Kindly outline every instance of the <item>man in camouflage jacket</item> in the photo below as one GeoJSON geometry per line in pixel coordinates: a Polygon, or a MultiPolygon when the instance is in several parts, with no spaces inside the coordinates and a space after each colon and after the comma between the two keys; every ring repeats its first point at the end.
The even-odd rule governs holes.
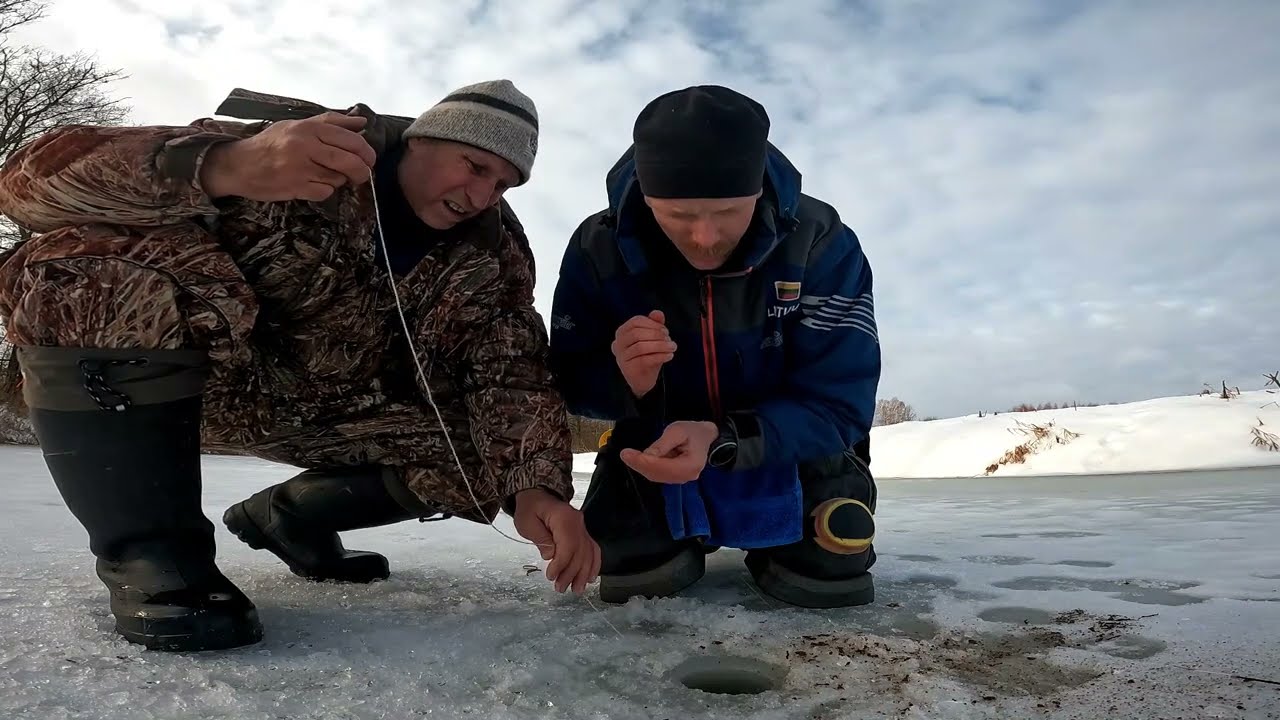
{"type": "Polygon", "coordinates": [[[227,509],[222,520],[243,542],[279,555],[294,573],[314,579],[368,582],[389,575],[384,556],[344,550],[337,532],[442,514],[490,523],[501,508],[514,516],[517,531],[538,546],[558,591],[583,592],[599,571],[600,553],[572,505],[570,445],[565,408],[546,371],[547,331],[532,304],[534,263],[522,228],[502,195],[528,180],[537,147],[537,115],[533,102],[505,79],[460,88],[417,118],[381,115],[360,104],[343,113],[302,101],[235,91],[217,112],[256,123],[202,119],[184,127],[65,127],[14,153],[0,173],[0,212],[38,235],[0,257],[0,316],[20,356],[25,398],[51,473],[68,507],[87,529],[99,576],[109,589],[119,634],[149,647],[178,650],[229,648],[256,642],[263,634],[253,603],[215,567],[213,526],[200,510],[200,450],[225,447],[306,470],[227,509]]]}

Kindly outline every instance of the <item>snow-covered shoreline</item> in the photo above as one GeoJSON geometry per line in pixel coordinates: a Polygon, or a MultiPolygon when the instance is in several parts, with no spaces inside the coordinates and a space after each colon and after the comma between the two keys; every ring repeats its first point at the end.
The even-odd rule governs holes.
{"type": "MultiPolygon", "coordinates": [[[[1280,437],[1280,392],[1261,390],[1243,392],[1227,400],[1217,395],[1178,396],[1114,405],[966,416],[877,427],[872,431],[872,468],[878,479],[984,477],[995,463],[991,476],[1060,476],[1153,473],[1280,466],[1280,453],[1254,445],[1254,427],[1280,437]],[[1034,443],[1021,462],[999,462],[1023,443],[1034,443]],[[1037,427],[1043,429],[1036,444],[1037,427]]],[[[593,452],[575,455],[574,472],[588,475],[595,465],[593,452]]]]}

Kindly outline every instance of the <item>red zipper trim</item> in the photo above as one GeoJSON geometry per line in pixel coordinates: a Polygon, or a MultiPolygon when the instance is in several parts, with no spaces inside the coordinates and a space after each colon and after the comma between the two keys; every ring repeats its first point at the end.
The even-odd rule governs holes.
{"type": "Polygon", "coordinates": [[[711,280],[708,276],[704,281],[703,312],[701,322],[702,337],[705,365],[706,380],[712,412],[716,420],[721,419],[722,412],[718,378],[718,363],[714,333],[714,310],[711,280]]]}

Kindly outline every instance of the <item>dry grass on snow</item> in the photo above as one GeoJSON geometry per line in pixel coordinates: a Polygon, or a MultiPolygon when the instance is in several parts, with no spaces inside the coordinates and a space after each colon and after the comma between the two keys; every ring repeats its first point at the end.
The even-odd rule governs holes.
{"type": "Polygon", "coordinates": [[[998,471],[1003,464],[1024,463],[1029,456],[1057,445],[1065,445],[1082,435],[1063,428],[1056,427],[1052,421],[1041,424],[1030,424],[1015,420],[1017,427],[1008,430],[1012,433],[1030,437],[1030,439],[1016,446],[986,468],[985,474],[990,475],[998,471]]]}

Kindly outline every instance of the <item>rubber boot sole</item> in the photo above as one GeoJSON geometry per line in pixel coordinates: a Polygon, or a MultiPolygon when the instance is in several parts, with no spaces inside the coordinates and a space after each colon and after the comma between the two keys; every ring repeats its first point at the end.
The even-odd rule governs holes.
{"type": "Polygon", "coordinates": [[[626,603],[631,597],[664,597],[674,595],[695,583],[705,574],[706,553],[700,548],[689,548],[681,551],[673,558],[651,570],[625,575],[600,575],[600,599],[604,602],[614,604],[626,603]]]}
{"type": "Polygon", "coordinates": [[[867,605],[875,601],[874,577],[868,572],[852,578],[839,580],[819,580],[797,574],[768,559],[760,567],[750,568],[757,585],[766,595],[789,605],[814,609],[824,609],[867,605]]]}
{"type": "Polygon", "coordinates": [[[116,615],[116,632],[132,643],[141,645],[150,650],[174,652],[192,652],[226,650],[255,644],[262,640],[264,632],[255,608],[235,615],[204,610],[158,605],[144,605],[141,611],[116,615]]]}
{"type": "Polygon", "coordinates": [[[223,523],[232,534],[251,548],[257,550],[267,550],[284,562],[292,573],[300,577],[317,582],[330,581],[364,584],[387,579],[390,575],[389,563],[383,555],[370,552],[348,551],[340,562],[319,568],[311,567],[298,562],[281,548],[280,544],[273,542],[270,536],[255,524],[246,510],[243,501],[230,507],[223,513],[223,523]]]}

